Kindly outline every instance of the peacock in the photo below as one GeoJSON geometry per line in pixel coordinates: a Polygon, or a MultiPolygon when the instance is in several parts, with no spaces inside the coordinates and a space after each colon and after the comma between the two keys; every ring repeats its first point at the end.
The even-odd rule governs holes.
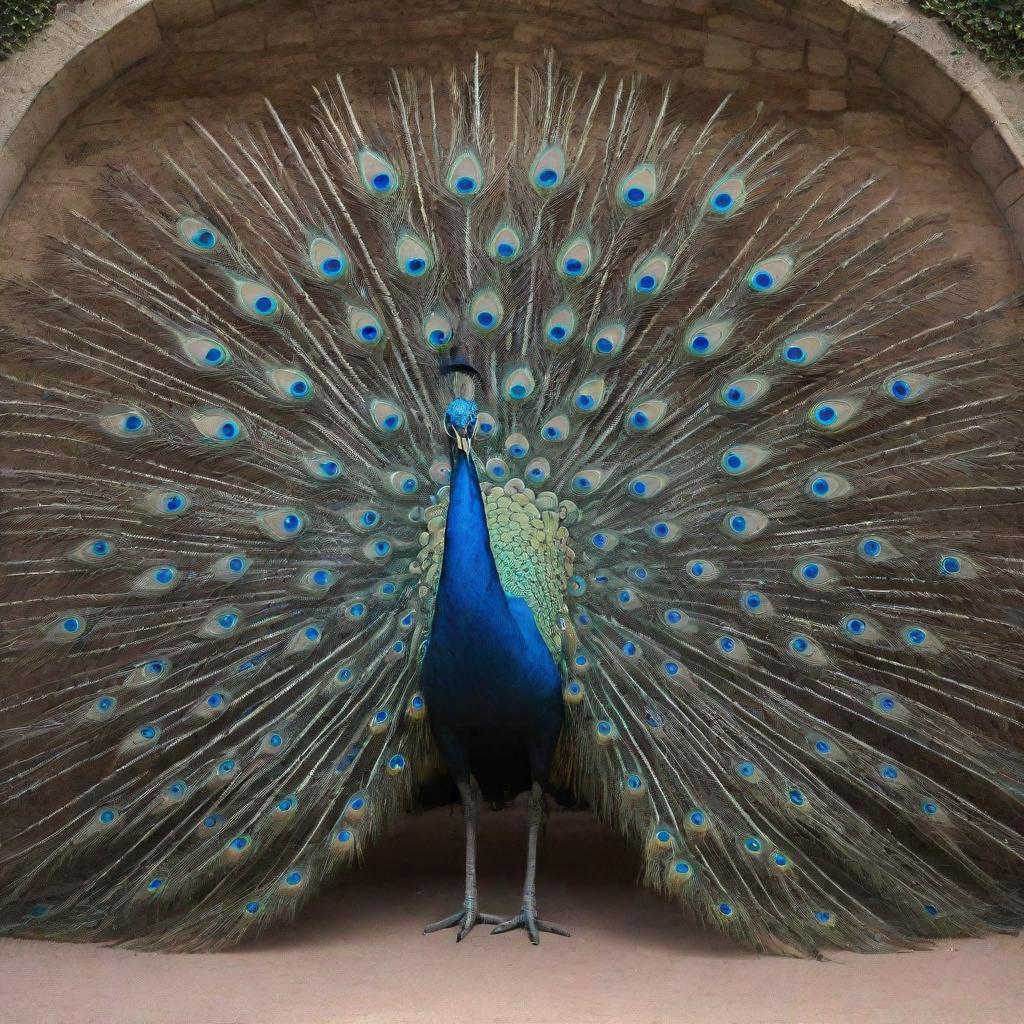
{"type": "Polygon", "coordinates": [[[166,156],[169,187],[123,171],[103,213],[78,217],[12,312],[3,398],[3,702],[0,706],[0,798],[8,834],[0,852],[0,930],[7,934],[190,951],[220,950],[293,918],[342,869],[370,856],[375,841],[437,784],[464,809],[465,898],[436,929],[570,933],[538,915],[537,842],[550,800],[592,810],[639,850],[639,880],[700,922],[760,951],[793,955],[917,948],[938,937],[1014,928],[1024,904],[1014,885],[1024,858],[1020,371],[1013,359],[1013,298],[975,308],[966,261],[951,253],[935,217],[908,217],[875,175],[849,181],[840,154],[810,154],[797,133],[757,114],[727,124],[725,100],[705,117],[639,76],[612,81],[565,70],[552,55],[491,82],[479,62],[438,79],[396,70],[383,90],[356,97],[341,78],[317,90],[310,122],[288,128],[274,108],[248,128],[194,131],[166,156]],[[527,794],[527,860],[521,905],[513,915],[482,912],[475,879],[478,808],[527,794]]]}

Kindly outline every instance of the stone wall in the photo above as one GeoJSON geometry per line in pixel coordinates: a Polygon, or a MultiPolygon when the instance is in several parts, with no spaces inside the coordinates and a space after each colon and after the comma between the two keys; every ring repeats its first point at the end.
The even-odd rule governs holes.
{"type": "MultiPolygon", "coordinates": [[[[966,163],[973,167],[1024,251],[1024,91],[998,81],[942,27],[900,0],[548,0],[424,0],[413,5],[375,0],[87,0],[59,8],[58,20],[25,51],[0,65],[0,211],[31,173],[4,224],[3,257],[19,262],[32,251],[31,235],[72,203],[90,205],[105,167],[129,159],[150,160],[155,143],[168,141],[186,118],[216,119],[259,113],[264,92],[289,113],[306,107],[310,84],[340,70],[372,81],[390,64],[444,67],[479,48],[498,67],[532,59],[547,44],[594,73],[636,70],[677,80],[681,93],[737,92],[741,107],[759,101],[812,129],[822,141],[850,142],[885,169],[900,166],[908,179],[924,180],[911,167],[927,171],[930,200],[983,230],[1000,222],[987,211],[974,215],[979,183],[961,176],[966,163]],[[962,156],[942,151],[944,137],[962,156]]],[[[971,247],[997,261],[1006,256],[1004,243],[971,247]]]]}

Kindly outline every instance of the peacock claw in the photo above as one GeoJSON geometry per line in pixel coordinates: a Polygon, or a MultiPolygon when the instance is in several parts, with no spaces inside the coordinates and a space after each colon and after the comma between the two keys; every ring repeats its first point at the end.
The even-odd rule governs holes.
{"type": "Polygon", "coordinates": [[[467,904],[461,910],[428,925],[424,928],[423,933],[425,934],[460,925],[459,931],[456,937],[456,942],[461,942],[478,923],[489,924],[499,924],[502,920],[501,916],[479,913],[475,906],[467,904]]]}
{"type": "Polygon", "coordinates": [[[550,922],[537,918],[534,908],[524,904],[519,914],[513,917],[503,921],[493,928],[491,934],[499,934],[519,928],[522,928],[528,932],[532,945],[538,945],[540,941],[540,932],[546,932],[570,938],[570,932],[563,928],[550,922]]]}

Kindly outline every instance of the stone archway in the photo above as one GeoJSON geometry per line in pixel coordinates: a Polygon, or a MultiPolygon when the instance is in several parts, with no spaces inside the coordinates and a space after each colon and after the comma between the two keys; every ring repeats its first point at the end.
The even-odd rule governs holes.
{"type": "MultiPolygon", "coordinates": [[[[64,141],[113,158],[123,147],[106,145],[118,131],[116,114],[92,110],[92,131],[82,131],[89,115],[73,120],[97,96],[114,94],[125,132],[133,131],[132,116],[147,123],[144,135],[215,107],[243,116],[257,108],[261,79],[279,96],[290,68],[298,91],[332,66],[443,61],[477,44],[506,62],[553,43],[598,69],[639,70],[677,77],[683,88],[763,93],[770,106],[797,114],[814,126],[834,125],[838,140],[867,140],[873,133],[884,150],[886,129],[871,116],[888,109],[945,134],[976,171],[1024,253],[1024,92],[998,79],[942,26],[900,0],[651,0],[626,7],[585,0],[469,4],[448,0],[419,4],[412,16],[403,5],[369,4],[355,0],[282,2],[241,0],[88,0],[67,9],[23,51],[0,65],[0,211],[5,209],[23,182],[55,181],[53,162],[35,166],[65,121],[64,141]],[[169,98],[177,80],[179,109],[169,98]]],[[[72,176],[79,182],[90,174],[79,171],[72,176]]]]}

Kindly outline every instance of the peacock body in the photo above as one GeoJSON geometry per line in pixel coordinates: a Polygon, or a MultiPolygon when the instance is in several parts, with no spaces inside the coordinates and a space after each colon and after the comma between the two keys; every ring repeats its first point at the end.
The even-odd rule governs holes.
{"type": "Polygon", "coordinates": [[[718,115],[690,129],[641,80],[609,86],[562,74],[551,59],[541,71],[515,74],[505,120],[490,113],[479,68],[442,86],[394,75],[387,124],[359,113],[342,84],[319,96],[316,125],[289,131],[279,120],[222,138],[197,128],[200,145],[168,157],[179,183],[172,195],[130,178],[121,190],[127,223],[83,222],[34,291],[36,330],[12,341],[3,415],[7,600],[2,654],[13,691],[0,708],[0,797],[14,828],[0,851],[0,919],[8,932],[66,939],[116,939],[149,948],[217,949],[290,917],[342,866],[361,858],[429,776],[444,770],[458,786],[467,822],[464,906],[434,926],[563,931],[535,915],[535,851],[545,792],[584,799],[642,850],[644,883],[757,949],[808,954],[826,946],[882,951],[1007,925],[1022,907],[1011,881],[1021,862],[1020,637],[1020,411],[1002,304],[964,311],[963,263],[942,253],[934,223],[898,217],[874,181],[829,183],[835,157],[810,163],[788,132],[756,123],[724,139],[718,115]],[[478,910],[475,871],[476,807],[530,791],[528,867],[520,913],[505,920],[478,910]]]}

